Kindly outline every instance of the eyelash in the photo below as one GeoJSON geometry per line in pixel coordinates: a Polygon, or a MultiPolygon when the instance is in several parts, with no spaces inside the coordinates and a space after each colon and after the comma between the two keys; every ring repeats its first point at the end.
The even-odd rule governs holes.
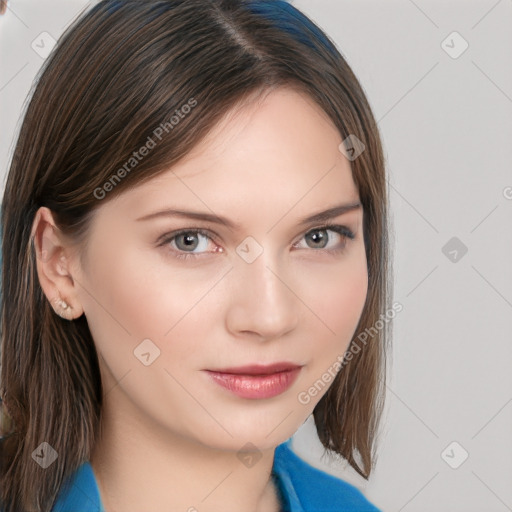
{"type": "MultiPolygon", "coordinates": [[[[336,254],[344,251],[347,240],[351,240],[355,239],[355,234],[348,228],[346,226],[334,224],[329,224],[311,229],[304,233],[304,236],[310,233],[318,231],[333,231],[340,235],[343,239],[343,243],[342,247],[335,249],[310,249],[314,251],[322,251],[336,254]]],[[[157,246],[163,246],[168,244],[173,240],[183,234],[202,234],[215,242],[209,231],[199,228],[191,228],[189,229],[184,229],[162,236],[163,240],[157,246]]],[[[194,259],[200,257],[202,253],[189,253],[176,249],[172,249],[175,258],[184,260],[190,258],[194,259]]]]}

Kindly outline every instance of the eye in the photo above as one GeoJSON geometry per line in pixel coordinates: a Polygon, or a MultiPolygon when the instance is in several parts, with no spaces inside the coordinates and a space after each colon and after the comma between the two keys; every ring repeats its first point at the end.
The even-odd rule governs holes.
{"type": "Polygon", "coordinates": [[[323,249],[335,252],[343,250],[348,239],[352,240],[356,237],[353,232],[345,226],[339,225],[327,225],[312,229],[304,235],[304,239],[307,243],[307,247],[300,247],[298,248],[323,249]]]}
{"type": "Polygon", "coordinates": [[[182,230],[165,236],[160,245],[170,245],[172,250],[177,258],[184,258],[193,257],[206,252],[222,252],[222,249],[216,246],[212,251],[207,251],[208,245],[208,240],[212,240],[208,232],[200,229],[190,229],[186,230],[182,230]]]}
{"type": "MultiPolygon", "coordinates": [[[[208,231],[201,229],[184,229],[163,236],[162,241],[157,244],[160,246],[170,246],[170,250],[174,257],[183,259],[190,258],[198,258],[199,256],[209,252],[214,253],[219,252],[223,252],[223,249],[217,245],[213,244],[213,239],[208,231]],[[208,244],[209,240],[213,245],[213,249],[208,251],[208,244]]],[[[326,225],[308,231],[303,237],[307,245],[301,247],[298,243],[294,245],[295,248],[304,249],[322,249],[328,252],[336,253],[344,250],[346,245],[347,240],[356,238],[354,233],[345,226],[339,225],[326,225]]]]}

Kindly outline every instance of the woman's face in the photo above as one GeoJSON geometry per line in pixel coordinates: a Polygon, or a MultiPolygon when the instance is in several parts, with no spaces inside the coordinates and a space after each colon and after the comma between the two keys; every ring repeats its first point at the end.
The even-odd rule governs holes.
{"type": "Polygon", "coordinates": [[[209,446],[236,450],[249,442],[263,449],[273,447],[291,436],[309,416],[332,381],[321,376],[336,367],[355,332],[367,294],[367,266],[363,236],[363,213],[361,205],[321,220],[303,220],[335,207],[360,204],[348,161],[340,151],[341,136],[325,114],[310,99],[287,88],[271,92],[262,102],[249,104],[232,112],[194,151],[168,171],[104,203],[96,210],[82,267],[75,260],[77,291],[99,355],[105,396],[104,407],[118,418],[163,433],[173,433],[209,446]],[[238,368],[285,363],[283,368],[238,368]],[[294,364],[299,369],[279,373],[294,364]],[[352,231],[353,239],[344,235],[352,231]]]}

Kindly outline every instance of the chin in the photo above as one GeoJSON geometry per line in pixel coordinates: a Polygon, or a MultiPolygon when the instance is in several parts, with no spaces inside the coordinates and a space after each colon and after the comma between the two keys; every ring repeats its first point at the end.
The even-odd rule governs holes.
{"type": "Polygon", "coordinates": [[[262,451],[272,449],[289,439],[307,419],[308,415],[305,410],[300,410],[301,405],[287,406],[281,405],[278,409],[278,414],[274,411],[265,413],[261,408],[253,413],[248,413],[246,408],[242,407],[236,418],[224,418],[219,420],[225,430],[216,423],[214,428],[211,424],[206,429],[203,422],[198,438],[201,443],[216,449],[238,452],[241,448],[250,443],[262,451]]]}

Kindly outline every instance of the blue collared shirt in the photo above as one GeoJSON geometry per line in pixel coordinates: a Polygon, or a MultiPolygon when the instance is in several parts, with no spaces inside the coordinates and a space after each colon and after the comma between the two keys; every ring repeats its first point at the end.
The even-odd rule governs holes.
{"type": "MultiPolygon", "coordinates": [[[[276,483],[281,499],[283,512],[381,512],[375,506],[370,503],[358,489],[346,482],[309,465],[291,450],[291,438],[276,447],[272,472],[272,477],[276,483]]],[[[105,512],[100,497],[96,480],[90,462],[84,462],[68,479],[63,486],[51,512],[105,512]]]]}

